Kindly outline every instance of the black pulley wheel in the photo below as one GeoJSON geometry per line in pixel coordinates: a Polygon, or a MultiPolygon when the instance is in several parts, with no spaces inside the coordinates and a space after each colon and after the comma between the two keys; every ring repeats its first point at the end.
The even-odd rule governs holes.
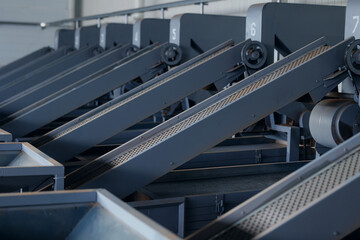
{"type": "Polygon", "coordinates": [[[169,66],[175,66],[179,64],[182,58],[182,51],[180,47],[175,44],[171,43],[168,44],[163,47],[161,54],[161,55],[163,62],[169,66]]]}
{"type": "Polygon", "coordinates": [[[93,54],[94,52],[94,55],[96,55],[100,54],[104,51],[103,48],[99,47],[98,46],[95,50],[94,48],[93,54]]]}
{"type": "Polygon", "coordinates": [[[358,40],[354,40],[347,48],[345,54],[345,61],[346,65],[351,72],[357,75],[360,75],[360,39],[356,39],[358,40]]]}
{"type": "Polygon", "coordinates": [[[131,45],[124,50],[124,55],[123,53],[124,57],[125,57],[129,56],[138,51],[139,49],[138,47],[134,45],[131,45]]]}
{"type": "Polygon", "coordinates": [[[241,53],[241,57],[244,64],[249,68],[254,69],[258,69],[262,68],[265,64],[268,56],[266,47],[261,43],[257,41],[252,41],[244,45],[241,53]]]}

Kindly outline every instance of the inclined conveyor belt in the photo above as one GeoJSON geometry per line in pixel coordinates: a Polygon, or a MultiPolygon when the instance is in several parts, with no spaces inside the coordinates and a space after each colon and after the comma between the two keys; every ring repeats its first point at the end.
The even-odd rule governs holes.
{"type": "Polygon", "coordinates": [[[45,47],[41,48],[28,54],[21,58],[9,63],[6,65],[1,67],[0,70],[0,76],[5,74],[16,69],[17,68],[25,65],[30,63],[43,56],[53,51],[55,51],[50,47],[45,47]]]}
{"type": "MultiPolygon", "coordinates": [[[[302,96],[315,90],[324,89],[331,90],[335,85],[329,86],[325,84],[326,78],[344,65],[344,53],[347,46],[353,39],[348,39],[332,47],[327,47],[325,38],[321,38],[272,65],[264,69],[169,120],[102,156],[81,168],[73,172],[66,177],[66,187],[70,189],[79,187],[83,188],[104,187],[120,197],[124,197],[139,189],[159,177],[226,139],[235,133],[258,121],[302,96]]],[[[338,84],[340,80],[333,84],[338,84]]]]}
{"type": "Polygon", "coordinates": [[[359,206],[360,195],[358,193],[360,186],[360,133],[280,181],[234,209],[195,234],[188,239],[212,239],[216,240],[229,239],[340,239],[360,227],[359,206]]]}
{"type": "Polygon", "coordinates": [[[184,98],[197,90],[202,88],[220,79],[226,78],[235,79],[244,73],[244,67],[239,67],[234,69],[240,58],[241,52],[243,47],[248,41],[233,46],[232,41],[229,41],[205,53],[142,85],[111,101],[45,135],[32,143],[44,152],[49,154],[56,159],[61,162],[71,158],[93,146],[100,143],[146,118],[184,98]],[[68,149],[65,151],[60,149],[68,149]]]}
{"type": "Polygon", "coordinates": [[[56,75],[8,98],[0,103],[0,118],[4,118],[46,97],[86,77],[114,64],[121,59],[125,57],[126,50],[130,48],[130,43],[122,46],[118,46],[97,55],[85,61],[68,71],[56,75]]]}
{"type": "Polygon", "coordinates": [[[95,99],[123,85],[144,75],[152,73],[161,63],[161,52],[163,45],[154,44],[118,61],[118,62],[76,82],[57,92],[24,108],[0,121],[1,128],[12,133],[15,138],[21,137],[34,131],[95,99]]]}

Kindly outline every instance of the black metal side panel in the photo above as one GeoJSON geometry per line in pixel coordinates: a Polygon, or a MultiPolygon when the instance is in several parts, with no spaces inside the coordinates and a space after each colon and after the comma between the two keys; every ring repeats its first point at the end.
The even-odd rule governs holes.
{"type": "Polygon", "coordinates": [[[181,237],[184,237],[184,226],[185,204],[185,198],[180,197],[180,198],[163,199],[159,200],[146,201],[132,202],[128,204],[143,214],[147,216],[158,223],[171,231],[181,237]]]}
{"type": "Polygon", "coordinates": [[[65,56],[64,56],[57,60],[40,68],[28,75],[15,79],[8,83],[0,86],[0,101],[3,101],[35,85],[44,81],[49,78],[62,72],[65,72],[73,67],[94,56],[99,53],[98,50],[99,50],[97,45],[88,47],[72,52],[65,56]]]}
{"type": "Polygon", "coordinates": [[[66,181],[67,188],[74,188],[79,187],[84,188],[105,187],[118,196],[124,197],[191,159],[229,137],[309,92],[319,88],[327,88],[324,79],[340,67],[344,66],[344,53],[347,46],[353,39],[345,41],[331,48],[326,45],[324,39],[320,39],[279,61],[193,107],[186,111],[113,150],[67,176],[66,181]]]}
{"type": "Polygon", "coordinates": [[[268,63],[272,62],[274,58],[274,49],[276,49],[284,56],[323,36],[327,37],[331,45],[343,40],[345,24],[345,7],[337,6],[312,5],[304,4],[269,3],[251,5],[247,12],[246,25],[246,38],[250,38],[261,42],[267,47],[269,56],[268,63]]]}
{"type": "Polygon", "coordinates": [[[75,43],[74,41],[75,37],[75,30],[71,29],[58,29],[55,33],[55,40],[54,45],[55,49],[59,49],[61,47],[65,46],[74,47],[75,43]]]}
{"type": "Polygon", "coordinates": [[[226,214],[192,236],[188,239],[212,239],[216,240],[227,239],[297,239],[343,239],[347,235],[360,227],[360,217],[358,213],[360,209],[359,203],[360,195],[356,194],[360,186],[360,148],[359,144],[360,135],[359,133],[310,163],[294,172],[234,209],[230,213],[226,214]]]}
{"type": "Polygon", "coordinates": [[[0,142],[11,142],[13,141],[12,134],[5,131],[1,129],[0,130],[0,142]]]}
{"type": "Polygon", "coordinates": [[[133,25],[129,24],[111,23],[106,23],[108,24],[103,24],[100,29],[100,46],[105,49],[108,49],[119,45],[123,45],[132,42],[132,37],[133,25]]]}
{"type": "Polygon", "coordinates": [[[204,226],[208,223],[216,219],[236,206],[259,192],[257,191],[250,191],[248,192],[239,192],[211,195],[189,196],[184,197],[160,199],[134,202],[128,204],[144,214],[181,237],[185,237],[204,226]]]}
{"type": "Polygon", "coordinates": [[[44,47],[31,53],[6,65],[0,68],[0,76],[13,70],[24,65],[28,64],[33,61],[34,61],[40,57],[53,51],[53,49],[49,47],[44,47]]]}
{"type": "Polygon", "coordinates": [[[178,15],[171,19],[170,26],[170,42],[179,45],[183,53],[182,62],[184,62],[218,45],[227,40],[232,39],[235,43],[239,43],[245,40],[245,24],[246,18],[242,17],[215,15],[193,14],[188,13],[184,14],[178,15]]]}
{"type": "Polygon", "coordinates": [[[58,91],[102,69],[115,63],[124,57],[129,44],[120,47],[116,47],[109,51],[99,54],[84,62],[70,70],[66,73],[61,73],[42,82],[5,100],[0,103],[0,118],[4,118],[58,91]]]}
{"type": "Polygon", "coordinates": [[[154,43],[164,43],[169,41],[169,36],[170,20],[166,19],[144,19],[137,21],[133,26],[133,37],[132,41],[134,45],[140,48],[143,48],[154,43]]]}
{"type": "MultiPolygon", "coordinates": [[[[226,74],[229,70],[233,69],[240,57],[242,49],[246,42],[240,43],[231,48],[232,41],[225,43],[166,73],[140,86],[78,118],[45,135],[34,143],[38,147],[44,152],[49,154],[58,161],[63,162],[71,158],[97,144],[130,127],[144,119],[169,106],[198,90],[220,79],[231,77],[226,74]],[[68,149],[64,152],[60,149],[68,149]],[[118,118],[118,122],[113,120],[118,118]]],[[[244,68],[240,68],[234,75],[234,79],[243,73],[244,68]]]]}
{"type": "Polygon", "coordinates": [[[62,48],[40,57],[35,60],[15,69],[4,74],[0,76],[0,86],[1,86],[12,81],[12,80],[22,76],[25,76],[27,74],[31,74],[31,72],[36,70],[37,69],[53,62],[57,60],[72,51],[73,51],[73,49],[68,47],[62,47],[62,48]]]}
{"type": "Polygon", "coordinates": [[[132,55],[119,61],[110,67],[101,70],[43,99],[11,115],[7,118],[0,122],[4,130],[8,130],[12,133],[14,137],[21,137],[47,124],[68,113],[124,84],[150,72],[154,66],[158,65],[161,61],[160,53],[163,46],[151,46],[135,53],[132,55]]]}
{"type": "Polygon", "coordinates": [[[96,26],[85,26],[87,27],[82,27],[75,30],[75,34],[74,45],[76,49],[79,49],[84,47],[88,47],[92,45],[99,44],[100,42],[100,28],[99,28],[96,26]]]}

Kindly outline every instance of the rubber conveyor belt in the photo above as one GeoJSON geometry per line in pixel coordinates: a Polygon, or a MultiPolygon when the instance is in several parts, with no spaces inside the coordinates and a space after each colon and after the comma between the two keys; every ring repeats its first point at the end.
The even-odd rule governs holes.
{"type": "Polygon", "coordinates": [[[49,47],[43,47],[27,55],[8,64],[0,68],[0,76],[13,70],[17,68],[27,64],[39,58],[40,57],[45,55],[53,51],[53,49],[49,47]]]}
{"type": "Polygon", "coordinates": [[[237,132],[258,121],[266,116],[306,94],[319,88],[325,88],[330,91],[339,81],[334,82],[335,85],[330,87],[325,84],[323,79],[344,65],[344,52],[351,39],[343,42],[331,48],[326,46],[326,40],[323,38],[305,47],[272,65],[260,71],[227,89],[213,96],[190,109],[141,135],[73,172],[66,177],[66,186],[70,189],[79,187],[84,188],[105,187],[119,197],[124,197],[135,191],[222,141],[237,132]]]}
{"type": "Polygon", "coordinates": [[[42,151],[49,154],[58,161],[63,162],[95,145],[100,143],[170,105],[184,98],[197,90],[202,88],[220,79],[233,77],[235,79],[244,72],[244,67],[233,68],[240,59],[242,48],[248,41],[233,46],[233,41],[229,41],[173,69],[111,101],[52,131],[32,143],[42,151]]]}
{"type": "Polygon", "coordinates": [[[27,74],[31,74],[31,72],[37,69],[53,62],[65,55],[74,50],[73,48],[64,46],[56,50],[42,56],[33,61],[26,64],[20,67],[14,69],[0,76],[0,86],[1,86],[8,83],[17,78],[23,76],[27,74]]]}
{"type": "Polygon", "coordinates": [[[126,56],[126,50],[130,47],[130,43],[125,45],[116,47],[95,56],[80,64],[65,73],[61,73],[21,92],[9,98],[4,101],[0,102],[0,119],[8,116],[50,95],[92,74],[108,66],[110,66],[126,56]]]}
{"type": "Polygon", "coordinates": [[[157,74],[157,72],[152,73],[161,62],[161,52],[163,45],[154,44],[139,51],[117,62],[116,64],[99,71],[35,103],[9,116],[0,122],[1,128],[12,133],[15,138],[23,136],[51,122],[68,113],[126,83],[144,75],[157,74]]]}
{"type": "Polygon", "coordinates": [[[42,82],[51,77],[62,72],[65,72],[77,65],[88,59],[93,57],[101,52],[100,47],[96,45],[92,46],[86,47],[68,54],[51,63],[47,64],[42,67],[35,70],[30,74],[14,79],[10,82],[1,86],[0,87],[0,101],[3,101],[37,84],[42,82]]]}
{"type": "Polygon", "coordinates": [[[227,239],[341,239],[360,227],[360,202],[360,134],[357,135],[318,158],[242,204],[193,235],[188,239],[212,239],[216,240],[227,239]]]}

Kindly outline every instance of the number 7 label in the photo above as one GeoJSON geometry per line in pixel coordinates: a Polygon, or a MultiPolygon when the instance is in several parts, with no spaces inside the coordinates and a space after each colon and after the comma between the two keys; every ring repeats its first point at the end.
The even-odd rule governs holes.
{"type": "Polygon", "coordinates": [[[359,16],[353,16],[353,20],[357,21],[356,22],[353,30],[352,33],[356,33],[355,32],[358,26],[359,22],[359,16]]]}

